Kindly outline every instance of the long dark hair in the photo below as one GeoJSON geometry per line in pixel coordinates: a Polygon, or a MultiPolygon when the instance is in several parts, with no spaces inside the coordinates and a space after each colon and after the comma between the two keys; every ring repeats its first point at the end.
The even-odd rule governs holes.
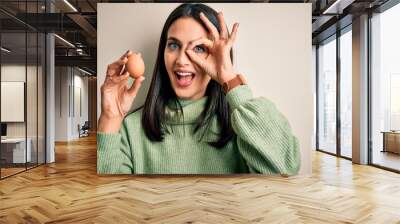
{"type": "MultiPolygon", "coordinates": [[[[205,25],[200,18],[201,11],[221,33],[221,29],[217,19],[217,12],[206,5],[200,4],[185,3],[179,6],[170,14],[165,23],[161,34],[157,56],[150,87],[143,109],[142,122],[146,136],[152,141],[162,141],[166,132],[168,131],[165,127],[165,118],[166,120],[165,108],[171,99],[183,115],[182,107],[171,85],[164,61],[164,52],[167,40],[167,33],[173,22],[182,17],[191,17],[200,23],[207,30],[205,25]]],[[[201,114],[195,127],[194,132],[198,131],[203,127],[202,139],[211,122],[212,117],[216,114],[221,130],[218,142],[208,142],[208,144],[217,148],[221,148],[227,144],[235,135],[230,122],[230,110],[223,91],[221,85],[215,81],[211,79],[206,89],[205,95],[208,96],[205,108],[201,114]]],[[[232,62],[233,60],[232,49],[230,55],[232,62]]]]}

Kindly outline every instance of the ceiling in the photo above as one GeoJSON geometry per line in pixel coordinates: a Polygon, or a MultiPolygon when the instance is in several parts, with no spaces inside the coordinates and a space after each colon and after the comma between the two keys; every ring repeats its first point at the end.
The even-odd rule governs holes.
{"type": "MultiPolygon", "coordinates": [[[[20,46],[25,46],[25,30],[31,31],[48,32],[55,32],[60,38],[55,38],[56,52],[56,65],[75,66],[79,66],[96,73],[97,13],[97,3],[122,3],[155,2],[159,3],[170,2],[184,2],[186,1],[146,0],[47,0],[47,11],[46,9],[46,0],[0,0],[0,21],[2,33],[2,46],[12,47],[17,56],[19,50],[24,54],[35,51],[37,45],[41,49],[42,45],[38,44],[34,41],[28,40],[27,50],[20,46]],[[51,9],[52,13],[48,13],[51,9]]],[[[204,2],[257,2],[280,3],[312,3],[312,28],[313,44],[331,35],[336,31],[337,21],[341,19],[341,26],[345,26],[351,23],[351,18],[367,10],[374,9],[389,0],[340,0],[339,4],[335,4],[335,0],[252,0],[248,1],[238,0],[221,0],[213,1],[201,1],[204,2]],[[328,8],[333,10],[324,13],[328,8]]],[[[28,39],[33,38],[32,34],[28,39]]]]}

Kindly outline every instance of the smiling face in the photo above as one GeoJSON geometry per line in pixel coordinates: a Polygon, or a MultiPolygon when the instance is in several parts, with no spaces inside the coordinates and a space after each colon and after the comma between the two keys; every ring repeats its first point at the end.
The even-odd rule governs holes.
{"type": "MultiPolygon", "coordinates": [[[[184,17],[176,20],[170,27],[167,34],[167,41],[164,53],[164,61],[172,87],[179,99],[189,99],[193,100],[202,98],[205,94],[207,86],[211,78],[200,69],[195,63],[190,60],[189,56],[185,52],[190,42],[202,37],[208,37],[207,31],[203,28],[201,24],[191,17],[184,17]]],[[[206,58],[208,54],[207,49],[202,46],[194,46],[193,49],[200,57],[206,58]]]]}

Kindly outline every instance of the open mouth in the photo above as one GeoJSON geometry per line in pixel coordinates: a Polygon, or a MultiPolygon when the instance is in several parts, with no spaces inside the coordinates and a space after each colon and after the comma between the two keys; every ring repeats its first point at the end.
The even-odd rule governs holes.
{"type": "Polygon", "coordinates": [[[180,87],[185,87],[190,86],[194,78],[195,74],[190,72],[181,72],[175,71],[175,74],[177,78],[177,82],[180,87]]]}

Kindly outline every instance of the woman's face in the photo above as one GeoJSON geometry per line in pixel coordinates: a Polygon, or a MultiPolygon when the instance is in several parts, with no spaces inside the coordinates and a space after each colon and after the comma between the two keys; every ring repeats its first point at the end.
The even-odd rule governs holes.
{"type": "MultiPolygon", "coordinates": [[[[190,43],[192,41],[202,37],[208,37],[207,31],[194,19],[190,17],[184,17],[176,20],[170,27],[167,34],[167,41],[164,53],[164,58],[165,64],[171,84],[178,98],[183,99],[201,99],[205,94],[206,88],[211,78],[200,69],[195,63],[191,61],[189,57],[186,53],[187,47],[190,43]]],[[[201,57],[206,58],[208,54],[207,49],[203,46],[196,46],[192,49],[201,57]]]]}

